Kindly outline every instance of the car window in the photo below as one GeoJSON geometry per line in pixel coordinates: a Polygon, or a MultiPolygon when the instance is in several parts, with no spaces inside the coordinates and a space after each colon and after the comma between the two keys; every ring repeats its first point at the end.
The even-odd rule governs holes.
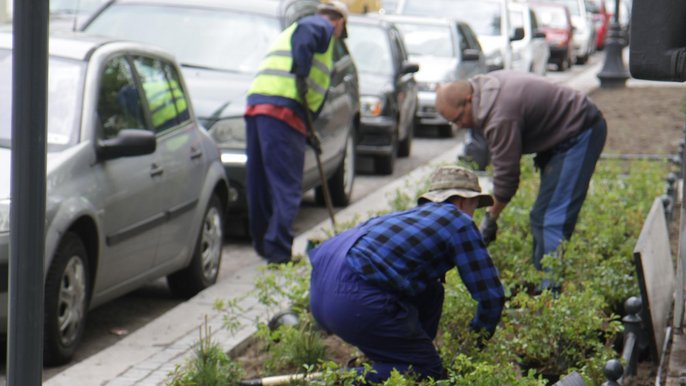
{"type": "Polygon", "coordinates": [[[156,59],[140,56],[135,56],[133,60],[136,70],[140,78],[155,132],[159,133],[185,122],[189,120],[189,115],[187,98],[184,91],[181,87],[179,76],[171,65],[156,59]]]}
{"type": "Polygon", "coordinates": [[[553,28],[568,28],[568,21],[564,9],[557,7],[541,6],[537,6],[535,10],[538,16],[538,19],[541,25],[553,28]]]}
{"type": "Polygon", "coordinates": [[[124,129],[141,129],[146,128],[144,111],[139,92],[129,62],[123,55],[112,59],[107,63],[102,74],[97,109],[100,126],[103,138],[107,139],[116,137],[119,132],[124,129]]]}
{"type": "Polygon", "coordinates": [[[105,10],[84,29],[88,32],[154,44],[175,54],[179,64],[233,72],[254,73],[281,29],[277,18],[243,13],[236,11],[224,11],[199,7],[195,8],[149,5],[113,4],[105,10]]]}
{"type": "Polygon", "coordinates": [[[397,28],[401,31],[407,49],[410,55],[445,57],[455,57],[455,53],[453,47],[453,38],[447,25],[432,25],[408,23],[396,23],[397,28]]]}
{"type": "Polygon", "coordinates": [[[531,27],[533,31],[539,30],[538,29],[539,27],[536,13],[531,9],[529,11],[531,23],[531,27]]]}
{"type": "Polygon", "coordinates": [[[347,44],[357,68],[358,72],[362,72],[382,74],[388,75],[393,74],[394,70],[392,59],[391,49],[387,33],[380,27],[351,23],[347,26],[348,32],[347,44]]]}
{"type": "Polygon", "coordinates": [[[477,37],[472,30],[468,25],[462,24],[458,24],[458,26],[462,40],[466,42],[468,48],[477,49],[481,52],[481,47],[477,37]]]}
{"type": "MultiPolygon", "coordinates": [[[[47,107],[47,133],[46,140],[48,151],[61,149],[74,143],[78,140],[85,69],[85,64],[78,61],[50,57],[48,62],[47,107]]],[[[12,88],[12,67],[13,57],[10,50],[0,49],[0,147],[9,147],[11,142],[12,88]]]]}

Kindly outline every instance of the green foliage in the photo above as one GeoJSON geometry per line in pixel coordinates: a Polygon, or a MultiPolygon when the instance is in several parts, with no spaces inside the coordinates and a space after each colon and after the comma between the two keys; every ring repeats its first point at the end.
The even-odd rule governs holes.
{"type": "Polygon", "coordinates": [[[193,357],[186,362],[184,366],[177,366],[170,375],[166,385],[171,386],[231,386],[238,385],[238,381],[243,377],[243,370],[240,365],[229,358],[229,357],[216,342],[212,341],[211,334],[211,330],[207,325],[207,320],[205,320],[204,327],[205,331],[200,330],[200,337],[198,342],[195,347],[193,357]]]}
{"type": "MultiPolygon", "coordinates": [[[[602,368],[606,360],[616,356],[611,343],[622,328],[616,313],[623,311],[620,306],[627,297],[638,293],[633,256],[633,249],[646,216],[655,198],[664,192],[664,177],[670,171],[668,162],[604,160],[598,163],[572,239],[563,243],[554,255],[544,257],[543,264],[547,268],[545,276],[561,284],[561,294],[555,295],[546,291],[538,293],[537,288],[544,276],[532,264],[532,238],[529,223],[529,213],[538,192],[539,177],[530,157],[525,157],[521,165],[521,178],[518,192],[500,217],[498,239],[488,247],[506,290],[507,300],[502,320],[494,336],[481,348],[476,344],[480,339],[468,328],[477,306],[454,269],[448,273],[445,288],[445,299],[437,344],[449,376],[448,383],[458,385],[487,385],[504,384],[518,386],[543,385],[558,376],[577,370],[589,384],[603,384],[602,368]]],[[[287,363],[289,368],[309,374],[316,372],[318,378],[299,384],[351,385],[362,376],[327,360],[325,351],[320,344],[321,336],[313,329],[311,316],[308,312],[310,267],[303,258],[301,263],[265,268],[258,279],[253,294],[269,310],[280,310],[288,305],[299,314],[303,323],[297,327],[283,327],[272,333],[263,320],[251,321],[258,324],[258,334],[269,348],[268,366],[274,372],[287,363]]],[[[392,211],[414,207],[417,198],[428,186],[428,180],[415,184],[415,193],[407,189],[390,198],[392,211]]],[[[240,299],[217,302],[217,308],[224,310],[227,327],[236,328],[246,311],[240,299]]],[[[384,385],[440,385],[446,381],[418,380],[413,375],[396,373],[384,385]]],[[[349,228],[362,218],[357,218],[344,224],[338,224],[337,232],[349,228]]],[[[478,224],[484,211],[477,211],[473,220],[478,224]]],[[[387,212],[380,209],[375,215],[387,212]]]]}
{"type": "Polygon", "coordinates": [[[305,321],[296,326],[281,326],[273,331],[263,328],[259,329],[258,336],[262,338],[267,342],[269,350],[267,358],[264,363],[265,370],[269,373],[277,373],[287,370],[291,371],[299,369],[304,365],[314,365],[325,359],[326,349],[321,332],[315,329],[311,321],[305,321]]]}

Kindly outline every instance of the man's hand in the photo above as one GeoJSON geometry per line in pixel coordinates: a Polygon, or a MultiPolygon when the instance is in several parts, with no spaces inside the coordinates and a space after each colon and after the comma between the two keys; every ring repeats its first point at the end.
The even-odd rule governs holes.
{"type": "Polygon", "coordinates": [[[488,245],[492,242],[496,240],[496,235],[498,227],[497,225],[497,221],[491,216],[489,212],[486,212],[485,216],[480,225],[479,229],[486,245],[488,245]]]}

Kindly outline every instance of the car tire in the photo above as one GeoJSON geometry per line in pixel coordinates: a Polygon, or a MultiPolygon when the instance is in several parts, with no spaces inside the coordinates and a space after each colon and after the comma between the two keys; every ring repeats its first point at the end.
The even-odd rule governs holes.
{"type": "MultiPolygon", "coordinates": [[[[332,201],[333,206],[345,206],[349,204],[351,200],[353,186],[355,175],[355,148],[354,137],[352,131],[346,141],[344,156],[335,173],[328,181],[328,186],[332,201]]],[[[320,186],[315,189],[315,200],[320,205],[325,204],[323,189],[320,186]]]]}
{"type": "MultiPolygon", "coordinates": [[[[405,138],[399,141],[398,145],[397,154],[398,157],[409,157],[411,152],[412,142],[414,134],[415,128],[415,120],[410,118],[410,122],[408,125],[407,134],[405,138]]],[[[413,117],[416,114],[412,114],[413,117]]]]}
{"type": "Polygon", "coordinates": [[[221,263],[223,242],[223,207],[218,197],[214,194],[210,200],[204,214],[191,261],[187,267],[167,276],[168,285],[174,295],[184,298],[190,298],[202,290],[216,283],[221,263]]]}
{"type": "Polygon", "coordinates": [[[83,336],[91,288],[91,279],[89,274],[87,250],[81,238],[73,232],[67,232],[61,240],[46,276],[45,288],[44,311],[44,364],[50,366],[62,365],[70,362],[83,336]]]}

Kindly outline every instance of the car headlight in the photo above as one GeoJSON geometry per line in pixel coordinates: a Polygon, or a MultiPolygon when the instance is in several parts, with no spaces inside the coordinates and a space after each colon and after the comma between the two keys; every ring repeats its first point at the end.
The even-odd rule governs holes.
{"type": "Polygon", "coordinates": [[[366,116],[377,117],[383,113],[384,109],[384,100],[377,96],[360,96],[361,111],[362,115],[366,116]]]}
{"type": "Polygon", "coordinates": [[[216,122],[210,127],[208,131],[210,135],[220,146],[235,147],[245,147],[246,138],[245,125],[245,120],[241,117],[239,118],[233,118],[223,119],[216,122]]]}
{"type": "Polygon", "coordinates": [[[10,199],[2,199],[0,202],[0,233],[9,232],[10,226],[10,199]]]}

